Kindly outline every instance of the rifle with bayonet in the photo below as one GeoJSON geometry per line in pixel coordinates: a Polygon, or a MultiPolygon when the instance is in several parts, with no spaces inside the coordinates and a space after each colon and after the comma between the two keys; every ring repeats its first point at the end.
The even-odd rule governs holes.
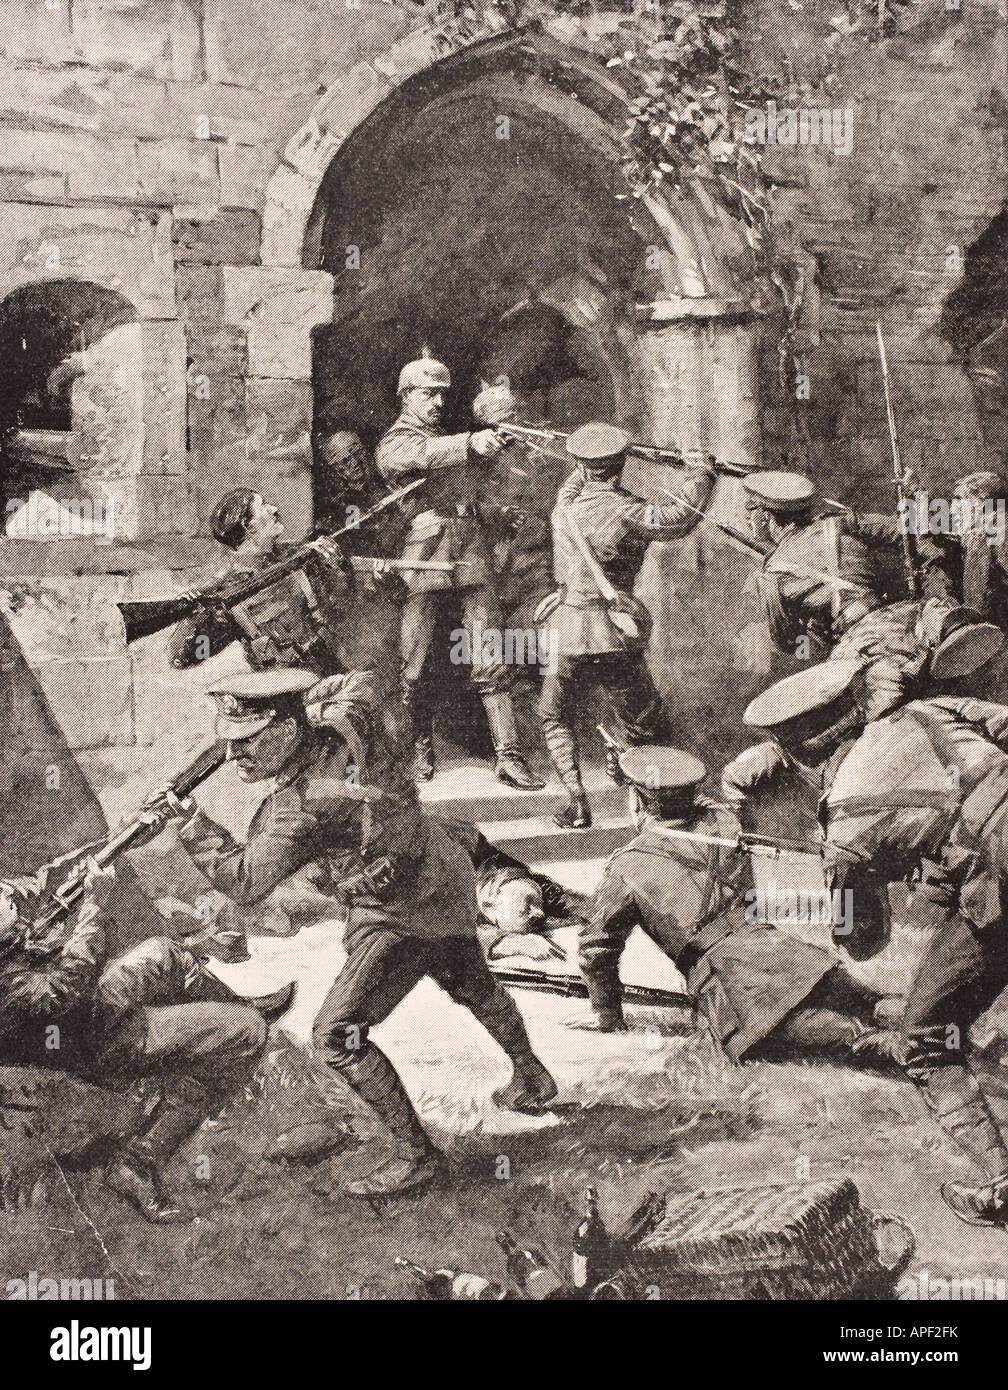
{"type": "Polygon", "coordinates": [[[862,856],[853,851],[816,841],[794,841],[740,831],[735,837],[717,836],[705,832],[681,830],[656,821],[649,821],[648,830],[664,839],[727,849],[736,854],[747,854],[753,857],[785,863],[804,863],[809,856],[823,860],[826,850],[861,863],[862,856]]]}
{"type": "Polygon", "coordinates": [[[884,342],[879,322],[875,321],[875,326],[882,373],[892,457],[898,504],[898,528],[901,537],[905,574],[911,599],[918,599],[921,593],[920,564],[916,541],[916,535],[908,523],[910,504],[904,488],[904,475],[900,457],[891,392],[890,379],[884,342]]]}
{"type": "MultiPolygon", "coordinates": [[[[169,782],[158,800],[145,805],[143,810],[110,834],[99,849],[92,845],[80,851],[73,868],[57,889],[47,891],[48,902],[34,916],[26,945],[30,953],[37,955],[49,955],[62,948],[66,937],[54,929],[69,915],[82,897],[89,860],[102,869],[112,863],[125,851],[137,845],[150,831],[149,813],[166,804],[169,791],[181,800],[187,797],[225,763],[227,755],[226,743],[216,742],[201,753],[169,782]]],[[[65,862],[70,856],[64,855],[51,866],[65,862]]]]}
{"type": "MultiPolygon", "coordinates": [[[[284,557],[247,578],[229,579],[198,591],[163,600],[124,602],[117,605],[123,620],[127,644],[177,623],[199,611],[228,612],[301,567],[312,554],[317,554],[320,541],[331,541],[351,532],[400,501],[425,483],[426,479],[419,479],[386,495],[373,507],[363,513],[353,525],[348,524],[325,536],[313,537],[284,557]]],[[[382,560],[385,569],[453,568],[453,562],[400,562],[382,560]]],[[[348,562],[353,569],[364,572],[372,570],[378,558],[353,557],[348,562]]]]}
{"type": "MultiPolygon", "coordinates": [[[[777,548],[774,544],[765,544],[735,528],[710,516],[684,498],[660,488],[668,496],[695,513],[702,524],[718,530],[765,560],[774,554],[777,548]]],[[[861,592],[860,585],[841,577],[795,561],[789,569],[776,569],[771,572],[783,578],[808,579],[816,585],[822,584],[834,589],[861,592]]],[[[842,511],[847,510],[832,502],[831,505],[842,511]]]]}
{"type": "MultiPolygon", "coordinates": [[[[560,995],[573,998],[589,999],[589,991],[581,977],[530,967],[519,968],[499,964],[491,959],[489,966],[491,973],[504,986],[560,995]]],[[[621,983],[622,997],[632,1003],[695,1011],[695,1000],[688,994],[663,988],[621,983]]]]}
{"type": "MultiPolygon", "coordinates": [[[[508,421],[502,421],[491,426],[500,434],[542,445],[566,445],[567,433],[541,426],[527,426],[508,421]]],[[[626,451],[635,456],[680,467],[690,467],[690,459],[678,448],[654,446],[631,440],[626,451]]],[[[753,470],[743,464],[721,460],[712,454],[704,453],[703,457],[714,471],[725,476],[745,477],[753,470]]]]}

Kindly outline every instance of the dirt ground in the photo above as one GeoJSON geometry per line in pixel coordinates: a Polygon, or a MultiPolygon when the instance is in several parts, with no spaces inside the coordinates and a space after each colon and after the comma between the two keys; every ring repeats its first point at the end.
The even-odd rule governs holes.
{"type": "MultiPolygon", "coordinates": [[[[45,1202],[2,1216],[4,1279],[23,1278],[30,1270],[115,1279],[117,1297],[389,1298],[414,1296],[413,1286],[392,1264],[397,1254],[429,1267],[452,1267],[499,1279],[505,1274],[494,1234],[505,1226],[565,1269],[581,1194],[589,1182],[598,1188],[605,1223],[616,1229],[648,1192],[853,1177],[866,1207],[902,1216],[917,1236],[910,1275],[926,1269],[932,1277],[1005,1277],[1008,1235],[961,1225],[942,1203],[938,1189],[944,1177],[971,1171],[939,1132],[909,1083],[824,1065],[727,1065],[704,1036],[675,1036],[666,1026],[686,1030],[686,1016],[666,1015],[665,1030],[606,1037],[569,1028],[564,1021],[586,1015],[587,1004],[525,992],[517,994],[536,1046],[562,1082],[560,1099],[552,1116],[530,1120],[498,1112],[488,1097],[506,1075],[506,1064],[457,1008],[424,983],[386,1026],[385,1045],[401,1068],[430,1132],[450,1155],[446,1176],[421,1195],[372,1204],[342,1194],[339,1179],[376,1165],[385,1142],[336,1095],[332,1109],[307,1096],[300,1053],[279,1048],[255,1088],[202,1130],[174,1164],[170,1177],[196,1217],[190,1226],[153,1228],[140,1221],[105,1191],[97,1172],[52,1177],[45,1202]],[[311,1167],[261,1158],[265,1129],[282,1128],[286,1116],[346,1125],[345,1149],[311,1167]],[[409,1061],[402,1052],[402,1036],[416,1037],[422,1020],[424,1044],[409,1061]]],[[[634,1011],[636,1025],[659,1024],[658,1012],[634,1011]]]]}
{"type": "MultiPolygon", "coordinates": [[[[963,1225],[944,1207],[938,1187],[948,1177],[972,1178],[972,1166],[941,1133],[908,1080],[820,1063],[730,1065],[684,1012],[631,1009],[634,1032],[606,1036],[569,1026],[590,1017],[586,1002],[523,990],[514,993],[537,1051],[557,1077],[561,1093],[551,1114],[531,1119],[500,1111],[490,1097],[508,1076],[508,1062],[470,1016],[425,980],[373,1035],[392,1057],[432,1136],[449,1157],[444,1177],[421,1194],[372,1204],[346,1196],[340,1181],[374,1167],[388,1150],[374,1120],[335,1082],[322,1093],[300,1045],[310,1036],[311,1018],[342,958],[338,924],[319,923],[290,938],[255,938],[251,964],[231,968],[230,982],[252,993],[298,977],[299,999],[254,1083],[180,1153],[168,1175],[194,1217],[188,1227],[149,1227],[105,1190],[99,1171],[51,1173],[32,1206],[0,1214],[3,1281],[30,1274],[114,1279],[116,1295],[161,1298],[390,1298],[415,1296],[414,1286],[392,1263],[397,1255],[431,1268],[450,1267],[501,1280],[506,1274],[494,1234],[506,1227],[523,1243],[536,1245],[564,1271],[586,1184],[597,1187],[604,1221],[617,1230],[647,1193],[853,1178],[865,1207],[902,1217],[917,1238],[909,1276],[926,1270],[932,1278],[1006,1277],[1008,1234],[963,1225]],[[296,1122],[320,1124],[337,1135],[338,1151],[315,1163],[297,1164],[265,1157],[276,1134],[296,1122]]],[[[682,988],[675,969],[639,936],[624,959],[624,978],[682,988]]],[[[570,886],[592,887],[604,860],[572,857],[563,843],[544,864],[570,886]]],[[[906,942],[898,940],[879,970],[891,985],[905,970],[906,942]]],[[[1004,1107],[1008,1114],[1008,1070],[995,1066],[1004,1107]]]]}

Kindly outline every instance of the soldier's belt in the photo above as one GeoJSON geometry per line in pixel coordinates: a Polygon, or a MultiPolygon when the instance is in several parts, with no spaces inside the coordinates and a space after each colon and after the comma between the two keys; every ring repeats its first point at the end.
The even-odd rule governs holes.
{"type": "Polygon", "coordinates": [[[395,867],[388,857],[380,857],[363,866],[357,873],[341,879],[336,886],[335,896],[350,903],[360,897],[378,895],[388,891],[396,876],[395,867]]]}

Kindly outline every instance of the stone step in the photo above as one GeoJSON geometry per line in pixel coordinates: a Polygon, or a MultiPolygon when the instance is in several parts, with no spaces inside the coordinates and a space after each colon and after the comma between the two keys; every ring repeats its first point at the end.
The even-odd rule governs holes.
{"type": "MultiPolygon", "coordinates": [[[[560,784],[553,784],[541,791],[522,791],[508,787],[496,780],[492,768],[483,762],[462,761],[440,765],[432,781],[420,787],[421,800],[431,811],[441,816],[484,824],[502,822],[539,820],[552,828],[552,816],[567,800],[560,784]]],[[[617,817],[625,812],[627,801],[626,788],[612,784],[601,767],[587,767],[582,771],[594,818],[617,817]]]]}
{"type": "Polygon", "coordinates": [[[607,817],[594,820],[591,827],[582,830],[562,829],[541,818],[512,821],[485,821],[478,823],[482,832],[500,848],[529,864],[545,864],[577,860],[604,859],[630,842],[635,833],[632,823],[627,817],[607,817]]]}

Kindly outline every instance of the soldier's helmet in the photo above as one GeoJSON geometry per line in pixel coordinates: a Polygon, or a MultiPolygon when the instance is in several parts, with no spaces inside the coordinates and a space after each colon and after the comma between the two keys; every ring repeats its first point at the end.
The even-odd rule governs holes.
{"type": "Polygon", "coordinates": [[[830,659],[777,682],[752,701],[744,712],[743,721],[747,726],[768,736],[797,754],[800,748],[809,757],[824,755],[831,738],[854,732],[863,721],[857,697],[861,692],[863,663],[852,659],[830,659]]]}
{"type": "Polygon", "coordinates": [[[425,351],[422,357],[404,365],[399,376],[397,391],[400,395],[407,390],[420,387],[438,390],[447,390],[452,385],[450,370],[445,364],[428,355],[425,351]]]}
{"type": "Polygon", "coordinates": [[[749,473],[743,480],[746,504],[750,508],[760,507],[776,515],[789,516],[807,512],[812,505],[816,495],[815,485],[805,474],[788,470],[766,470],[749,473]]]}
{"type": "Polygon", "coordinates": [[[222,680],[206,690],[216,705],[215,733],[219,740],[238,741],[253,737],[275,720],[293,716],[304,719],[304,694],[320,680],[316,673],[298,668],[277,667],[264,671],[242,672],[222,680]]]}
{"type": "Polygon", "coordinates": [[[569,435],[566,441],[566,452],[588,474],[605,476],[620,472],[631,437],[619,427],[593,421],[580,427],[569,435]]]}
{"type": "Polygon", "coordinates": [[[516,402],[509,385],[501,380],[492,384],[482,380],[480,390],[473,402],[473,417],[479,424],[490,426],[513,419],[516,408],[516,402]]]}

